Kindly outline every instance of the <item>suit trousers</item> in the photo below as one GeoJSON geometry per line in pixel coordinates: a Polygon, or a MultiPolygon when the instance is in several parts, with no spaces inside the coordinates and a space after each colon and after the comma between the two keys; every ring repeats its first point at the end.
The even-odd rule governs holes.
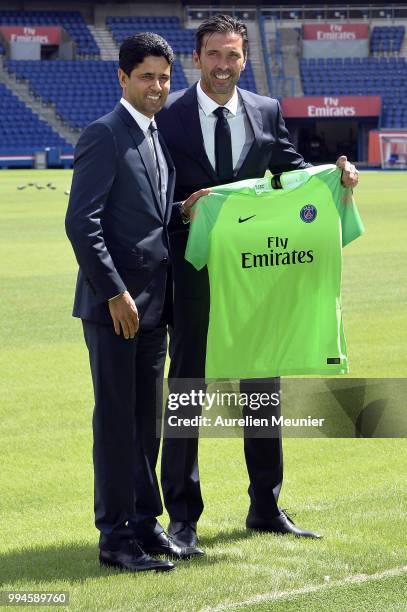
{"type": "Polygon", "coordinates": [[[134,339],[125,340],[123,336],[117,336],[112,325],[103,325],[83,320],[84,337],[88,348],[94,390],[93,437],[94,491],[95,525],[100,531],[100,548],[119,549],[130,537],[142,538],[154,532],[158,533],[163,530],[156,518],[163,510],[155,469],[159,450],[161,431],[156,429],[161,417],[162,403],[162,386],[167,340],[167,328],[165,324],[148,331],[140,330],[134,339]]]}
{"type": "MultiPolygon", "coordinates": [[[[209,291],[198,299],[181,298],[175,294],[174,325],[170,329],[170,355],[169,386],[170,392],[176,393],[205,390],[205,369],[206,345],[209,316],[209,291]]],[[[198,460],[198,439],[199,431],[191,428],[189,437],[178,438],[168,435],[165,426],[162,455],[161,479],[164,501],[167,510],[172,521],[188,521],[195,522],[199,519],[204,507],[200,486],[198,460]]],[[[246,429],[244,433],[244,450],[249,479],[250,510],[260,517],[271,518],[279,514],[278,500],[283,478],[283,460],[280,428],[274,428],[269,437],[262,437],[262,433],[246,429]]],[[[274,393],[279,391],[280,385],[279,378],[240,381],[240,393],[274,393]]],[[[256,413],[255,417],[270,416],[272,412],[277,418],[280,414],[280,405],[275,408],[262,409],[262,414],[256,413]]],[[[201,412],[196,407],[187,406],[182,409],[185,416],[192,417],[201,412]]],[[[167,404],[165,422],[170,414],[167,404]]]]}

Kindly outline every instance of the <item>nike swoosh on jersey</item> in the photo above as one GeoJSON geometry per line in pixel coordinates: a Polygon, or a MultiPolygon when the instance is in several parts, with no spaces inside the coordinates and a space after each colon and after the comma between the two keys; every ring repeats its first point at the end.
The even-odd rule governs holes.
{"type": "Polygon", "coordinates": [[[239,217],[238,222],[241,223],[242,223],[249,220],[250,219],[254,218],[257,215],[253,215],[251,216],[250,216],[246,218],[242,219],[243,218],[239,217]]]}

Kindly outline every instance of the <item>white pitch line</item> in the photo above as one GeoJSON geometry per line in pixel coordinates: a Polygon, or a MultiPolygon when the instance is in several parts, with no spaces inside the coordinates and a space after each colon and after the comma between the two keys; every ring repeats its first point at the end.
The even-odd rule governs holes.
{"type": "Polygon", "coordinates": [[[237,609],[256,604],[260,604],[269,601],[271,602],[292,597],[299,595],[305,595],[310,594],[324,590],[342,586],[349,584],[358,584],[368,582],[378,581],[387,578],[398,576],[407,572],[407,565],[386,570],[373,574],[358,574],[349,576],[342,579],[292,590],[288,591],[278,591],[260,594],[254,596],[247,600],[240,602],[226,602],[213,607],[206,607],[201,609],[200,612],[220,612],[224,610],[237,609]]]}

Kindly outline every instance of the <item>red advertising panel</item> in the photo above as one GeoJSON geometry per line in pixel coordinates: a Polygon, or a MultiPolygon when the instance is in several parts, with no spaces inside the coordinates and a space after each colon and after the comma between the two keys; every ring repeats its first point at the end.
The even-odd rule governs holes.
{"type": "Polygon", "coordinates": [[[289,97],[283,98],[282,105],[283,116],[286,118],[313,118],[318,119],[363,117],[374,116],[379,116],[381,111],[381,96],[336,96],[314,97],[310,96],[308,97],[289,97]]]}
{"type": "Polygon", "coordinates": [[[311,24],[303,26],[303,39],[306,40],[331,41],[350,41],[358,39],[367,39],[369,36],[369,28],[367,24],[361,24],[311,24]]]}
{"type": "Polygon", "coordinates": [[[8,42],[36,42],[45,45],[58,45],[61,41],[61,27],[43,27],[21,26],[1,26],[0,31],[8,42]]]}

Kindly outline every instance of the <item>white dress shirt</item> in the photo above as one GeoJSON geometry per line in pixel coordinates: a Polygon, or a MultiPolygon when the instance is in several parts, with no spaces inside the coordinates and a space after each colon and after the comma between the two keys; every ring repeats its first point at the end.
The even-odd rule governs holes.
{"type": "Polygon", "coordinates": [[[120,102],[128,111],[134,119],[140,128],[143,132],[149,144],[154,158],[157,164],[156,155],[152,135],[149,127],[152,122],[156,128],[154,117],[151,118],[144,115],[134,108],[128,101],[121,97],[120,102]]]}
{"type": "Polygon", "coordinates": [[[134,119],[147,138],[152,138],[149,130],[150,123],[154,120],[154,116],[153,118],[148,117],[137,110],[125,99],[122,97],[120,100],[120,102],[128,111],[134,119]]]}
{"type": "Polygon", "coordinates": [[[215,154],[215,129],[217,118],[213,113],[219,106],[223,106],[229,110],[227,119],[231,132],[233,167],[236,172],[242,164],[254,139],[253,132],[242,102],[236,89],[233,95],[229,101],[223,105],[220,105],[209,97],[203,90],[199,81],[197,85],[197,96],[199,108],[199,115],[204,144],[205,151],[210,162],[213,168],[216,169],[215,154]]]}

